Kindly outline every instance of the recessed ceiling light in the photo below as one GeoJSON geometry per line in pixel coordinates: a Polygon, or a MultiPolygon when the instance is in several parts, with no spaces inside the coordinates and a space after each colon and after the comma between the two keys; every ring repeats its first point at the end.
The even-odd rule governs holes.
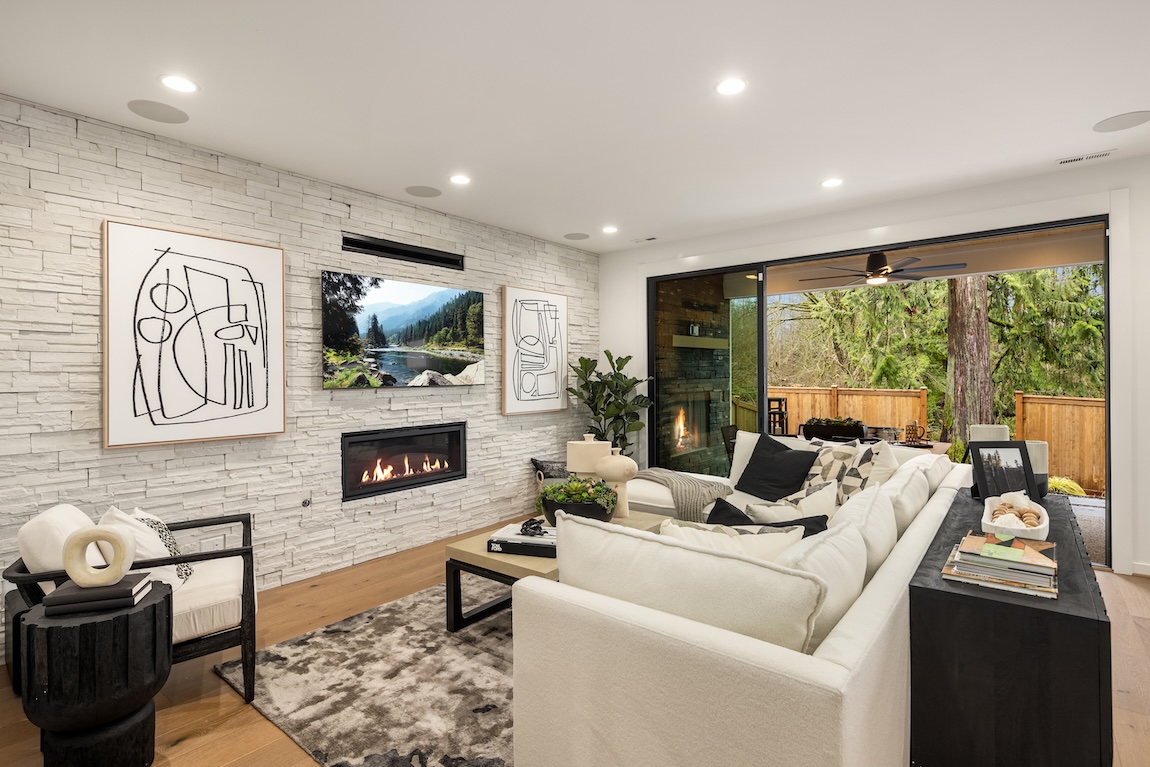
{"type": "Polygon", "coordinates": [[[185,93],[197,92],[199,88],[197,84],[187,78],[177,75],[167,75],[160,78],[161,82],[167,87],[173,90],[185,93]]]}
{"type": "Polygon", "coordinates": [[[747,84],[744,80],[737,78],[730,78],[722,81],[716,85],[715,90],[722,95],[734,95],[740,93],[746,88],[747,84]]]}
{"type": "Polygon", "coordinates": [[[608,234],[613,234],[617,232],[618,228],[614,226],[605,226],[602,230],[603,233],[608,234]]]}
{"type": "Polygon", "coordinates": [[[821,186],[825,188],[833,188],[841,186],[843,184],[843,180],[839,178],[829,178],[821,182],[821,186]]]}
{"type": "Polygon", "coordinates": [[[1113,116],[1099,122],[1092,127],[1095,132],[1112,132],[1124,130],[1136,127],[1150,121],[1150,111],[1134,111],[1113,116]]]}
{"type": "Polygon", "coordinates": [[[469,184],[471,180],[467,175],[457,174],[450,177],[450,181],[455,184],[460,185],[464,185],[469,184]]]}

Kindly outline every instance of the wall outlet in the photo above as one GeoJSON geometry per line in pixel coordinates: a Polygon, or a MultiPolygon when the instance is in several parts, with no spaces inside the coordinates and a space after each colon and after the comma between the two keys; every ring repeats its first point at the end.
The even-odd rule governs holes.
{"type": "Polygon", "coordinates": [[[210,552],[223,550],[225,546],[225,536],[221,535],[202,539],[200,547],[201,552],[210,552]]]}

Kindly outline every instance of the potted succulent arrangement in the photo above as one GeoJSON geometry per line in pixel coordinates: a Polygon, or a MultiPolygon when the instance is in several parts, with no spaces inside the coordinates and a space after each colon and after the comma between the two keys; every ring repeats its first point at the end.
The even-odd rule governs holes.
{"type": "Polygon", "coordinates": [[[604,481],[594,478],[581,478],[572,473],[566,481],[545,486],[536,499],[536,511],[542,513],[550,525],[555,526],[555,512],[560,509],[570,514],[606,521],[611,519],[617,503],[617,493],[604,481]]]}
{"type": "Polygon", "coordinates": [[[810,418],[801,426],[803,436],[809,439],[859,439],[867,437],[867,427],[859,420],[847,417],[836,417],[832,418],[810,418]]]}

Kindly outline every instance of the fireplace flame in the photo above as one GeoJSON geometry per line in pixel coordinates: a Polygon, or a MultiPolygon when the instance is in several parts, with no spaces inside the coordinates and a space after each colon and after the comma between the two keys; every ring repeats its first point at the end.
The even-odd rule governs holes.
{"type": "Polygon", "coordinates": [[[361,478],[361,484],[371,484],[378,483],[401,477],[406,477],[421,473],[426,473],[449,470],[448,460],[436,458],[433,462],[426,453],[420,466],[412,468],[410,456],[406,454],[403,457],[403,469],[400,473],[391,465],[382,466],[382,459],[376,459],[374,469],[364,471],[361,478]]]}
{"type": "Polygon", "coordinates": [[[680,408],[679,412],[674,424],[674,439],[675,437],[674,449],[679,450],[684,450],[690,448],[693,442],[693,437],[687,428],[685,408],[680,408]]]}

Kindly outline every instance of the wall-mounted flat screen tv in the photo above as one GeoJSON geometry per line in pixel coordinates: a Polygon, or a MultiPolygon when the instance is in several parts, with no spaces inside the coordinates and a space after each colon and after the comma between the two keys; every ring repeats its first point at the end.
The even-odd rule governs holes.
{"type": "Polygon", "coordinates": [[[475,385],[484,383],[484,300],[481,292],[346,273],[322,271],[323,388],[328,389],[421,386],[475,385]]]}

